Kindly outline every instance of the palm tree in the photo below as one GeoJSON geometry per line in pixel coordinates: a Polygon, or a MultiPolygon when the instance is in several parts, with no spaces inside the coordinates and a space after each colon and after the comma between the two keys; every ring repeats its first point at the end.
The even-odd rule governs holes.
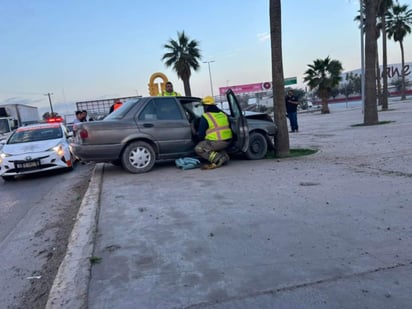
{"type": "Polygon", "coordinates": [[[389,39],[393,39],[395,42],[399,42],[401,51],[401,59],[402,67],[401,71],[402,77],[402,85],[401,98],[402,100],[406,99],[405,92],[404,57],[404,51],[403,40],[407,34],[411,33],[412,15],[412,10],[408,10],[408,5],[402,5],[398,4],[392,6],[388,11],[386,15],[386,29],[389,39]]]}
{"type": "MultiPolygon", "coordinates": [[[[382,35],[382,76],[383,88],[381,101],[382,107],[384,111],[388,110],[388,85],[387,62],[387,44],[386,21],[386,15],[388,11],[393,5],[393,0],[381,0],[379,7],[378,5],[378,10],[377,14],[380,19],[379,27],[381,31],[382,35]]],[[[380,80],[380,75],[379,78],[380,80]]]]}
{"type": "Polygon", "coordinates": [[[284,85],[283,64],[282,56],[281,15],[281,0],[270,0],[270,20],[271,42],[272,79],[273,91],[274,119],[278,129],[275,139],[275,154],[280,157],[286,156],[290,153],[290,148],[288,130],[286,116],[284,85]]]}
{"type": "Polygon", "coordinates": [[[316,59],[313,64],[307,66],[310,68],[305,72],[304,81],[308,83],[308,85],[311,90],[315,90],[316,95],[322,100],[321,114],[330,113],[328,105],[328,99],[331,95],[332,89],[336,87],[341,80],[341,75],[343,68],[341,62],[337,60],[332,60],[328,57],[324,59],[316,59]]]}
{"type": "MultiPolygon", "coordinates": [[[[387,51],[386,28],[385,30],[386,20],[385,15],[388,10],[393,4],[393,0],[380,0],[377,9],[377,17],[379,18],[379,22],[376,24],[377,38],[378,40],[381,32],[382,32],[382,74],[380,71],[379,59],[378,54],[378,49],[376,49],[376,56],[377,88],[379,96],[378,98],[383,111],[388,109],[388,91],[387,62],[387,51]],[[381,76],[382,78],[383,85],[381,88],[381,76]]],[[[365,31],[365,2],[362,2],[362,11],[363,19],[361,24],[363,24],[363,34],[365,31]]],[[[361,22],[360,15],[357,15],[353,20],[361,22]]]]}
{"type": "Polygon", "coordinates": [[[172,67],[177,74],[179,78],[183,80],[185,95],[187,96],[191,96],[190,79],[192,71],[196,71],[200,68],[199,61],[201,57],[198,40],[191,40],[185,35],[184,31],[177,33],[177,40],[170,39],[168,43],[163,46],[167,51],[163,56],[162,59],[167,67],[172,67]]]}
{"type": "Polygon", "coordinates": [[[365,6],[365,89],[364,124],[369,125],[378,123],[378,118],[376,96],[376,69],[377,45],[377,37],[378,33],[376,30],[377,2],[376,0],[364,0],[365,6]]]}

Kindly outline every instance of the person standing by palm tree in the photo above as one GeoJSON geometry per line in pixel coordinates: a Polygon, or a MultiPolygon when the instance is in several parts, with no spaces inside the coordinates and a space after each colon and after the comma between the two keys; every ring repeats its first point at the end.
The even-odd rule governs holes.
{"type": "Polygon", "coordinates": [[[291,133],[298,132],[299,132],[299,130],[297,118],[297,108],[299,104],[297,97],[294,95],[293,90],[289,90],[285,98],[286,109],[287,113],[287,117],[289,118],[291,130],[291,133]]]}
{"type": "Polygon", "coordinates": [[[200,68],[199,61],[201,58],[200,50],[198,46],[200,44],[195,40],[191,40],[185,35],[184,31],[177,33],[178,37],[177,41],[172,39],[168,43],[163,46],[167,51],[163,56],[162,59],[167,67],[172,67],[177,74],[179,78],[183,80],[185,95],[187,96],[191,96],[190,79],[192,71],[196,71],[200,68]]]}

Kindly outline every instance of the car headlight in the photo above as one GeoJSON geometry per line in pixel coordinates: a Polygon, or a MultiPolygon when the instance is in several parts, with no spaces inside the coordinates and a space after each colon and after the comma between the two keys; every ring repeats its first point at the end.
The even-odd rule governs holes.
{"type": "Polygon", "coordinates": [[[0,164],[3,162],[4,158],[11,156],[10,155],[10,154],[2,152],[0,152],[0,164]]]}
{"type": "Polygon", "coordinates": [[[10,154],[2,152],[0,152],[0,158],[2,159],[6,157],[9,157],[10,155],[10,154]]]}
{"type": "Polygon", "coordinates": [[[56,146],[51,148],[51,149],[48,150],[50,151],[54,151],[58,154],[56,155],[63,156],[64,154],[64,150],[62,145],[60,144],[56,146]]]}

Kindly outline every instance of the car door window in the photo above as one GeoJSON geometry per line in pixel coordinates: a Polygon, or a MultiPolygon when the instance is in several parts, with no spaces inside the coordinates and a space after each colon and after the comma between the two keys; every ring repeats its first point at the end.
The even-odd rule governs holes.
{"type": "Polygon", "coordinates": [[[156,108],[154,100],[151,100],[144,108],[142,112],[139,114],[138,119],[138,120],[143,121],[147,121],[157,120],[156,108]]]}
{"type": "Polygon", "coordinates": [[[249,136],[248,127],[246,119],[243,115],[241,110],[240,105],[233,91],[229,89],[226,94],[230,113],[229,117],[231,128],[233,132],[234,136],[234,145],[238,149],[244,152],[248,149],[249,141],[249,136]]]}
{"type": "Polygon", "coordinates": [[[179,120],[183,119],[181,111],[175,99],[173,98],[166,98],[162,99],[159,99],[155,100],[156,104],[156,106],[157,116],[159,120],[179,120]]]}
{"type": "Polygon", "coordinates": [[[181,110],[179,106],[174,98],[160,98],[158,99],[153,99],[148,103],[140,114],[138,118],[140,120],[180,120],[184,119],[181,110]]]}

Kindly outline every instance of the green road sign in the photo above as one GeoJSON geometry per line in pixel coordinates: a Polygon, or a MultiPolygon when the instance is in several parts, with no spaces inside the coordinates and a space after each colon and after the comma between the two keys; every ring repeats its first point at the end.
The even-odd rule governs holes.
{"type": "Polygon", "coordinates": [[[284,81],[284,86],[293,85],[293,84],[297,84],[297,77],[293,77],[289,78],[285,78],[284,81]]]}

